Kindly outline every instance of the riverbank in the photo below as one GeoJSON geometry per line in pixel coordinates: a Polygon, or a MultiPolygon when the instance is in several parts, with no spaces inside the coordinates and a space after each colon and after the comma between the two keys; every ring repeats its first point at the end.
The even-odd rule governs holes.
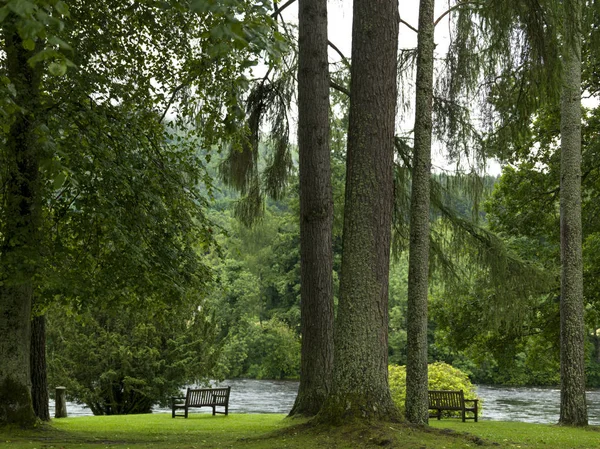
{"type": "Polygon", "coordinates": [[[576,429],[538,424],[498,422],[463,423],[457,420],[445,420],[432,422],[432,428],[420,429],[399,424],[366,425],[362,423],[340,427],[312,427],[304,421],[287,419],[282,415],[272,414],[252,414],[221,416],[193,414],[187,419],[174,419],[165,414],[67,418],[57,420],[33,430],[27,430],[0,428],[0,448],[21,449],[79,448],[102,449],[168,449],[234,448],[239,449],[362,449],[382,447],[402,449],[407,448],[444,448],[449,449],[482,446],[501,448],[588,449],[600,447],[600,428],[576,429]]]}
{"type": "MultiPolygon", "coordinates": [[[[484,405],[482,420],[530,422],[528,423],[554,424],[559,420],[560,392],[557,388],[514,387],[500,387],[479,385],[477,389],[478,395],[482,400],[484,405]]],[[[264,413],[287,414],[291,409],[297,394],[298,382],[290,381],[240,379],[222,381],[222,385],[232,386],[229,411],[233,414],[264,413]]],[[[587,392],[588,402],[588,414],[590,424],[600,425],[600,391],[596,390],[587,392]]],[[[69,402],[68,407],[69,416],[82,416],[91,415],[89,408],[69,402]]],[[[169,408],[155,407],[154,413],[171,413],[169,408]]],[[[53,401],[51,401],[51,416],[54,416],[53,401]]]]}

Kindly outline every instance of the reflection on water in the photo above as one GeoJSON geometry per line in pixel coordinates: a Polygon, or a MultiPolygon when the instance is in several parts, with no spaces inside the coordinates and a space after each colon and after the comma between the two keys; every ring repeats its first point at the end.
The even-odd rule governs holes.
{"type": "MultiPolygon", "coordinates": [[[[536,423],[557,423],[559,418],[560,390],[551,388],[497,387],[481,385],[477,387],[478,395],[483,401],[484,410],[481,419],[508,421],[518,421],[536,423]]],[[[231,385],[230,408],[230,413],[288,413],[293,405],[297,393],[298,383],[293,381],[235,379],[225,381],[219,384],[224,386],[231,385]]],[[[596,425],[600,425],[600,391],[595,390],[587,392],[589,422],[596,425]]],[[[91,411],[85,406],[68,403],[68,412],[69,416],[91,415],[91,411]]],[[[171,413],[169,408],[154,408],[156,413],[171,413]]],[[[211,413],[210,408],[194,409],[194,412],[211,413]]],[[[52,417],[54,413],[52,402],[50,411],[52,417]]]]}

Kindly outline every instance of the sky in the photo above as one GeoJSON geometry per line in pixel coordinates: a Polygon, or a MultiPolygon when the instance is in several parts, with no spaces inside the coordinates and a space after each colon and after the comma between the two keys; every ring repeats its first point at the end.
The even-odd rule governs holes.
{"type": "MultiPolygon", "coordinates": [[[[329,41],[337,47],[346,57],[350,58],[351,52],[352,4],[352,0],[328,0],[328,27],[329,41]]],[[[419,0],[404,0],[400,2],[400,18],[417,29],[418,26],[418,18],[419,0]]],[[[440,55],[446,52],[449,40],[449,20],[442,20],[435,30],[436,53],[440,55]]],[[[399,33],[399,48],[409,49],[417,47],[417,34],[401,22],[399,33]]],[[[444,157],[444,152],[440,145],[434,143],[432,154],[434,170],[451,170],[455,168],[455,164],[449,164],[444,157]]],[[[414,125],[414,110],[402,112],[403,116],[398,118],[398,127],[401,132],[410,131],[414,125]]],[[[297,23],[298,6],[296,1],[284,11],[284,17],[287,22],[297,23]]],[[[486,168],[487,174],[498,175],[502,169],[497,161],[489,160],[486,168]]],[[[449,7],[448,1],[436,1],[435,18],[441,16],[449,7]]],[[[340,56],[330,47],[329,56],[330,62],[339,62],[340,56]]]]}

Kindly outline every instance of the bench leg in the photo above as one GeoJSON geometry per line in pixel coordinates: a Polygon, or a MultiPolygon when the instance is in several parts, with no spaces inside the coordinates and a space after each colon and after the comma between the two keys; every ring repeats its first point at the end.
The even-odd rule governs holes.
{"type": "Polygon", "coordinates": [[[212,406],[213,412],[212,410],[212,415],[215,416],[216,411],[216,407],[214,405],[212,406]]]}
{"type": "Polygon", "coordinates": [[[185,409],[184,418],[186,418],[187,420],[188,416],[188,408],[186,405],[185,409]]]}

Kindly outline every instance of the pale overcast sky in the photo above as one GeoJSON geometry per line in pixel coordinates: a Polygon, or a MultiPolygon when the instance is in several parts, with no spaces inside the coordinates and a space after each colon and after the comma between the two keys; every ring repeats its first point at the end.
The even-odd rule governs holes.
{"type": "MultiPolygon", "coordinates": [[[[328,0],[328,26],[329,40],[349,58],[351,54],[352,0],[328,0]]],[[[418,27],[418,18],[419,0],[414,0],[400,1],[400,18],[416,28],[418,27]]],[[[435,36],[436,44],[436,53],[440,55],[446,52],[449,38],[449,25],[448,20],[443,20],[436,28],[435,36]]],[[[416,48],[417,42],[417,34],[401,22],[399,36],[399,47],[407,49],[416,48]]],[[[406,111],[399,120],[399,128],[403,131],[410,131],[414,125],[414,111],[406,111]]],[[[437,144],[437,150],[434,145],[433,165],[446,169],[454,169],[453,165],[449,166],[443,155],[443,151],[437,144]]],[[[297,23],[298,6],[297,2],[285,9],[284,16],[287,22],[297,23]]],[[[436,19],[449,8],[449,1],[436,1],[436,19]]],[[[500,174],[500,165],[494,161],[488,161],[487,173],[500,174]]],[[[340,61],[340,57],[334,50],[330,49],[329,54],[330,62],[340,61]]]]}

